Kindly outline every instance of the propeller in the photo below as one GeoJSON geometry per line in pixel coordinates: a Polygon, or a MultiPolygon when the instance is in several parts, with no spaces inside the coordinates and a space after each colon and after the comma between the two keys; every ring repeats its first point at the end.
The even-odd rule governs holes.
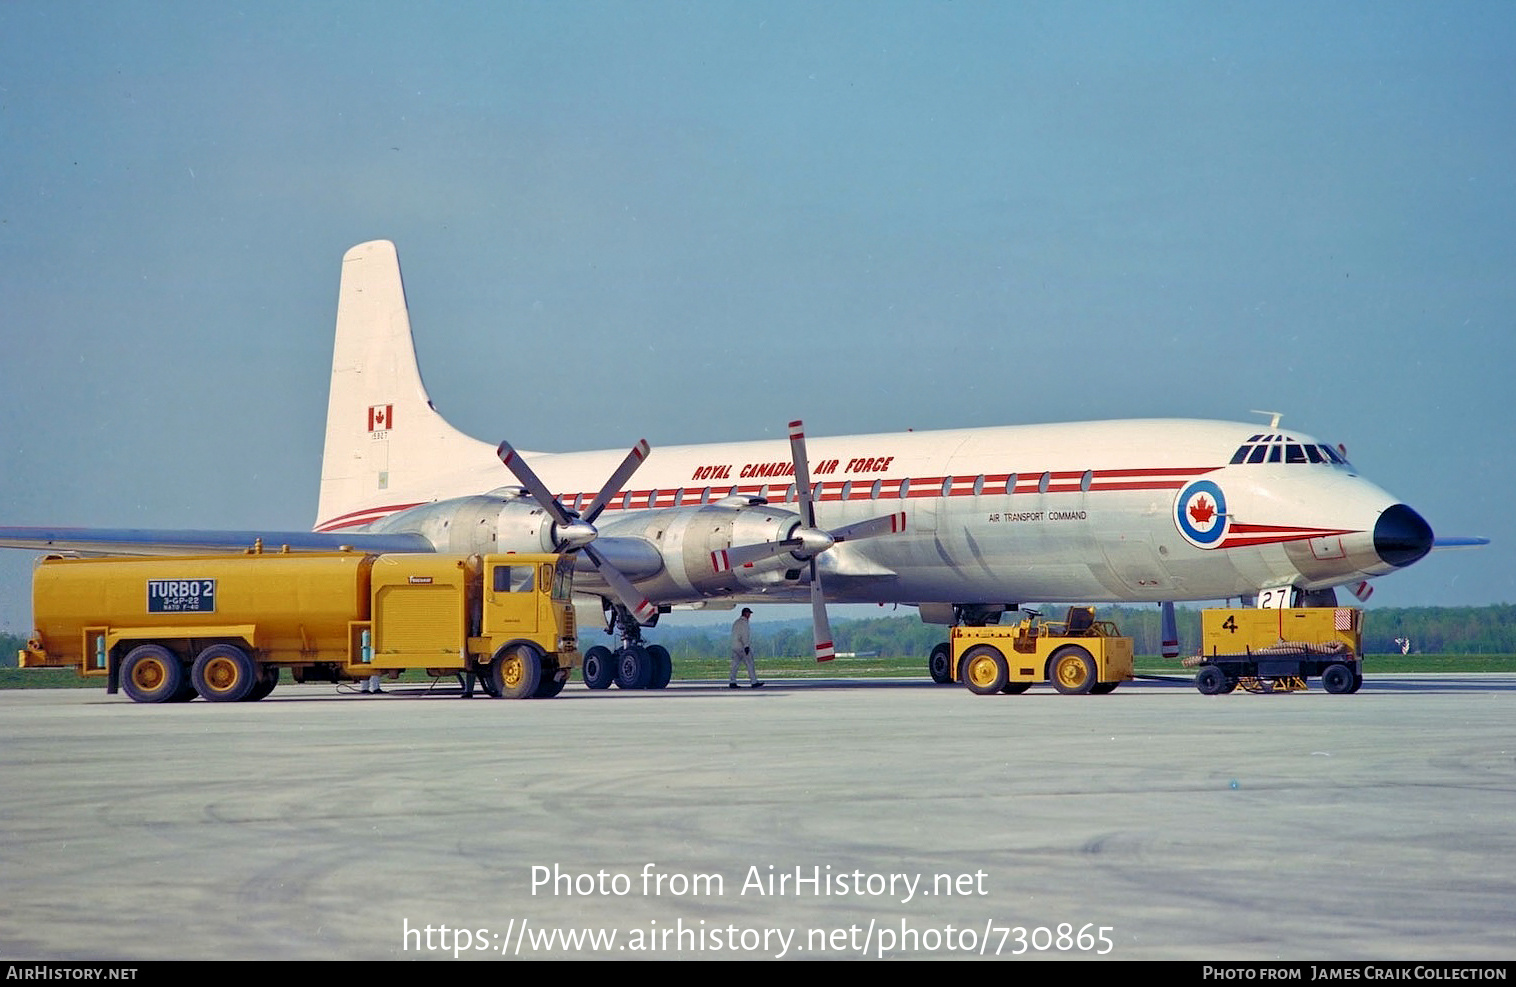
{"type": "Polygon", "coordinates": [[[821,662],[832,660],[835,655],[822,585],[817,565],[817,556],[842,542],[904,531],[906,520],[904,511],[874,518],[830,530],[819,529],[816,524],[814,491],[810,481],[802,420],[790,422],[790,441],[801,523],[787,538],[778,541],[735,547],[712,553],[712,562],[716,573],[747,566],[789,553],[808,563],[816,661],[821,662]]]}
{"type": "Polygon", "coordinates": [[[509,442],[501,442],[496,452],[501,461],[553,520],[554,550],[565,554],[582,551],[626,608],[641,622],[649,621],[658,611],[616,567],[590,545],[599,534],[593,523],[630,477],[639,468],[650,452],[650,447],[646,440],[640,440],[604,484],[582,516],[566,510],[509,442]]]}

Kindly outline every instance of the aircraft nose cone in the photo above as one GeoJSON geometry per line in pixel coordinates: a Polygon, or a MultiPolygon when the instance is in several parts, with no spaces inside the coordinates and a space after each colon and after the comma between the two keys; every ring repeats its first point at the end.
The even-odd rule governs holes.
{"type": "Polygon", "coordinates": [[[1398,567],[1408,566],[1421,558],[1430,551],[1433,541],[1433,532],[1429,525],[1416,511],[1404,504],[1395,504],[1382,513],[1374,529],[1374,545],[1376,552],[1385,563],[1398,567]]]}

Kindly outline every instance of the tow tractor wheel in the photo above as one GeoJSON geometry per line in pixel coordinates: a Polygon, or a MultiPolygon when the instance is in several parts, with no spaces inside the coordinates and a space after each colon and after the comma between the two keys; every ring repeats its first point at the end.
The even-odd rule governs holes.
{"type": "Polygon", "coordinates": [[[1353,684],[1350,693],[1355,693],[1359,691],[1364,683],[1364,678],[1360,670],[1354,674],[1353,684]]]}
{"type": "Polygon", "coordinates": [[[948,684],[952,682],[951,670],[952,650],[949,642],[942,642],[935,646],[930,653],[928,665],[931,678],[936,684],[948,684]]]}
{"type": "Polygon", "coordinates": [[[592,646],[583,654],[582,675],[585,685],[592,690],[600,690],[608,688],[614,678],[616,665],[612,651],[602,646],[592,646]]]}
{"type": "Polygon", "coordinates": [[[1096,682],[1096,671],[1093,659],[1089,652],[1080,647],[1071,646],[1058,651],[1051,660],[1050,678],[1058,692],[1065,694],[1088,694],[1096,682]]]}
{"type": "Polygon", "coordinates": [[[147,644],[134,647],[123,661],[120,672],[121,686],[129,698],[138,703],[161,703],[175,700],[186,678],[183,667],[175,656],[160,645],[147,644]]]}
{"type": "Polygon", "coordinates": [[[652,662],[646,649],[638,645],[630,645],[615,652],[615,682],[619,689],[645,689],[649,681],[652,662]]]}
{"type": "Polygon", "coordinates": [[[645,649],[650,661],[649,678],[646,688],[653,689],[665,689],[672,677],[672,660],[671,655],[665,647],[657,644],[648,645],[645,649]]]}
{"type": "Polygon", "coordinates": [[[989,695],[1000,692],[1006,687],[1008,679],[1008,669],[1004,656],[996,649],[987,645],[981,645],[973,648],[964,655],[962,666],[962,678],[968,689],[978,695],[989,695]]]}
{"type": "Polygon", "coordinates": [[[1195,678],[1195,686],[1202,695],[1217,695],[1225,691],[1226,677],[1220,668],[1213,665],[1208,665],[1201,668],[1195,678]]]}
{"type": "Polygon", "coordinates": [[[536,693],[541,680],[541,658],[534,648],[522,643],[504,649],[496,655],[489,668],[489,674],[493,688],[501,698],[510,699],[530,698],[536,693]]]}
{"type": "Polygon", "coordinates": [[[247,699],[258,684],[261,677],[256,664],[246,652],[237,646],[223,643],[210,645],[197,656],[191,669],[191,679],[200,696],[210,702],[237,702],[247,699]]]}
{"type": "Polygon", "coordinates": [[[1345,664],[1337,663],[1329,666],[1321,672],[1321,681],[1324,688],[1328,693],[1337,694],[1345,694],[1353,691],[1354,677],[1353,672],[1345,664]]]}

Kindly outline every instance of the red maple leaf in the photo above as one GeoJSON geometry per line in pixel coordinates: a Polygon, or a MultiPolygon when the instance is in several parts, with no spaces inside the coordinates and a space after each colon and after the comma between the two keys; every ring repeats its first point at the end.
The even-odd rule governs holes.
{"type": "Polygon", "coordinates": [[[1197,524],[1206,524],[1214,517],[1215,511],[1202,494],[1189,509],[1190,515],[1197,524]]]}

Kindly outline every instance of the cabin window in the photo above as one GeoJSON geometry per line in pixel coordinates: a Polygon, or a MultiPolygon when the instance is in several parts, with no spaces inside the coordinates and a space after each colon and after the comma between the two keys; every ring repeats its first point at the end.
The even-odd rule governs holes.
{"type": "Polygon", "coordinates": [[[1083,492],[1088,492],[1092,486],[1093,474],[1092,470],[1086,470],[1081,478],[1080,489],[1083,492]]]}
{"type": "Polygon", "coordinates": [[[1051,480],[1051,473],[1046,471],[1041,476],[1038,482],[1038,492],[1042,494],[1047,494],[1051,480]]]}

